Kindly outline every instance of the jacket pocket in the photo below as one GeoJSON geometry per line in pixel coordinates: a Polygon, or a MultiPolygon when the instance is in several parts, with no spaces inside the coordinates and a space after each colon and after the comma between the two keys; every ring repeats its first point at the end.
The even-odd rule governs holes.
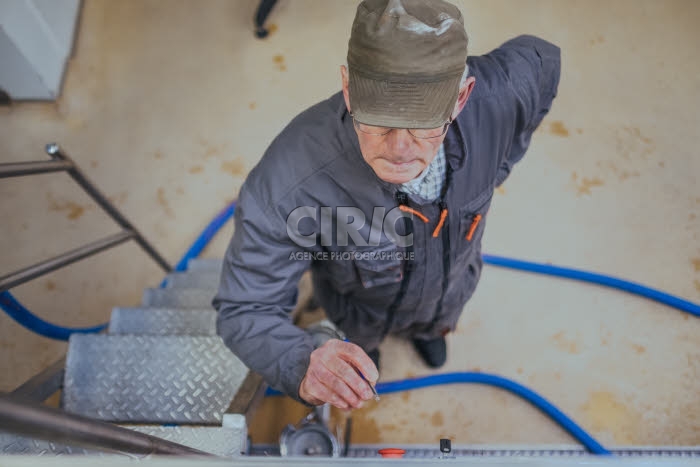
{"type": "Polygon", "coordinates": [[[343,294],[354,293],[362,294],[366,289],[373,289],[385,285],[400,283],[403,277],[402,264],[399,250],[396,245],[391,244],[383,246],[353,250],[333,252],[329,260],[324,266],[328,279],[337,293],[343,294]]]}
{"type": "Polygon", "coordinates": [[[355,254],[354,264],[362,286],[366,289],[391,284],[399,283],[403,278],[402,262],[400,257],[400,253],[396,245],[391,244],[383,247],[382,246],[369,250],[356,251],[355,254]]]}

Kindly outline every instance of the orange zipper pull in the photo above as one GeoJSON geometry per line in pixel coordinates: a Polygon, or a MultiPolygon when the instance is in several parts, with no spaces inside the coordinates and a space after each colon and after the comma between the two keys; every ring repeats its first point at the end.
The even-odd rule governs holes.
{"type": "Polygon", "coordinates": [[[424,223],[428,223],[429,219],[424,215],[418,211],[402,204],[398,206],[401,211],[410,213],[421,219],[424,223]]]}
{"type": "Polygon", "coordinates": [[[436,227],[433,232],[432,236],[433,238],[437,238],[445,222],[448,212],[447,208],[446,207],[441,210],[439,221],[436,227]]]}
{"type": "Polygon", "coordinates": [[[476,214],[473,219],[471,225],[467,234],[465,238],[466,238],[467,241],[471,241],[476,230],[482,218],[482,214],[476,214]]]}

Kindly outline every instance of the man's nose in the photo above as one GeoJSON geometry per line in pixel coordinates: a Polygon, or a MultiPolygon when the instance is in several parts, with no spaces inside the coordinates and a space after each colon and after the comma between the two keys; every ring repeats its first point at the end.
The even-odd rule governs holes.
{"type": "Polygon", "coordinates": [[[413,139],[410,133],[405,129],[394,129],[387,134],[387,144],[391,153],[397,156],[401,156],[407,153],[413,143],[413,139]]]}

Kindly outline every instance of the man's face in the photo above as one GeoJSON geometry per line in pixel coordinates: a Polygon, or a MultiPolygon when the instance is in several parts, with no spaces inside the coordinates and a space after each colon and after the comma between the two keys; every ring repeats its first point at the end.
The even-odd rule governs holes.
{"type": "Polygon", "coordinates": [[[435,157],[439,148],[443,141],[445,136],[428,139],[421,139],[413,137],[406,129],[395,129],[384,135],[380,136],[368,134],[356,130],[363,158],[381,180],[396,184],[405,183],[419,176],[435,157]]]}
{"type": "MultiPolygon", "coordinates": [[[[397,184],[405,183],[419,176],[436,156],[440,146],[445,139],[445,135],[427,139],[416,138],[405,129],[394,129],[383,135],[374,135],[355,130],[358,136],[361,152],[364,159],[380,179],[390,183],[397,184]]],[[[460,91],[452,118],[456,116],[462,109],[473,87],[474,78],[469,78],[466,85],[460,91]]],[[[341,66],[342,84],[346,105],[350,110],[348,87],[348,75],[346,67],[341,66]]]]}

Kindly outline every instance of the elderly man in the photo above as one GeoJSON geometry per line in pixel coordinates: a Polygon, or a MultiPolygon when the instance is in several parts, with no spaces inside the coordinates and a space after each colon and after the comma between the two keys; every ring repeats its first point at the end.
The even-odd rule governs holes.
{"type": "Polygon", "coordinates": [[[536,37],[519,36],[486,55],[467,58],[468,39],[460,12],[455,6],[440,0],[365,0],[359,5],[350,35],[347,67],[341,66],[342,91],[298,115],[274,140],[241,189],[235,219],[235,232],[227,252],[218,294],[213,302],[218,311],[218,331],[232,351],[272,386],[309,405],[328,403],[343,409],[356,408],[373,396],[369,388],[378,380],[379,346],[388,333],[408,338],[429,367],[438,368],[446,361],[445,335],[454,330],[462,309],[475,290],[482,268],[480,244],[494,189],[506,179],[515,163],[525,155],[532,134],[549,109],[557,90],[560,68],[559,48],[536,37]],[[307,269],[312,271],[315,297],[348,340],[332,339],[315,349],[311,335],[293,325],[288,315],[295,303],[299,278],[307,269]]]}

